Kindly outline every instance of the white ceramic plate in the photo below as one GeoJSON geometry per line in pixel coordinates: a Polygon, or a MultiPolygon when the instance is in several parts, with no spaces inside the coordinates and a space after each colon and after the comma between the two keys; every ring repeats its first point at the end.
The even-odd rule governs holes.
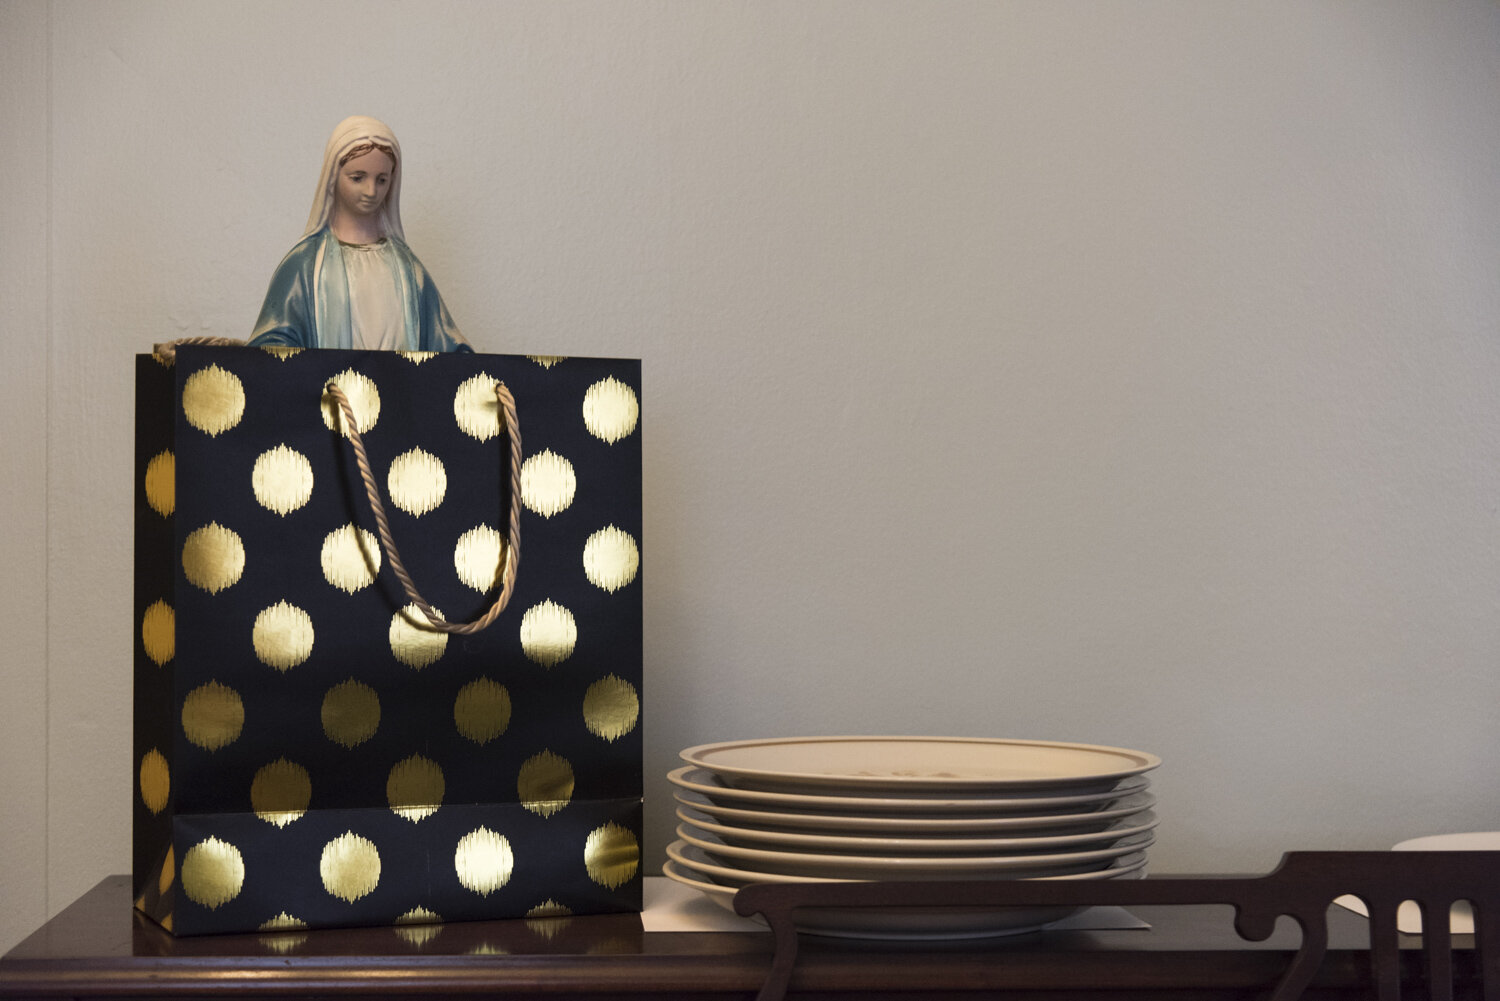
{"type": "Polygon", "coordinates": [[[1086,744],[985,738],[878,736],[845,736],[731,741],[692,747],[680,752],[683,761],[710,770],[734,786],[791,791],[839,789],[850,792],[914,790],[1012,792],[1038,789],[1104,791],[1122,779],[1159,767],[1159,757],[1140,751],[1086,744]]]}
{"type": "Polygon", "coordinates": [[[1088,813],[1122,797],[1145,790],[1150,782],[1143,776],[1129,778],[1104,789],[1087,792],[1030,790],[1021,795],[991,795],[957,791],[934,793],[902,790],[902,795],[842,795],[831,789],[819,793],[775,791],[739,788],[723,783],[712,772],[689,765],[671,771],[666,778],[675,785],[701,795],[718,805],[830,814],[865,814],[885,816],[965,816],[990,819],[1045,814],[1088,813]]]}
{"type": "Polygon", "coordinates": [[[961,854],[991,856],[1008,853],[1037,853],[1060,849],[1083,849],[1089,846],[1100,847],[1154,829],[1159,822],[1154,812],[1141,812],[1110,825],[1100,831],[1049,836],[989,838],[984,837],[922,836],[909,837],[832,835],[819,833],[791,832],[722,824],[696,817],[680,807],[675,815],[696,831],[705,833],[730,846],[779,848],[818,853],[828,852],[850,855],[952,856],[961,854]]]}
{"type": "MultiPolygon", "coordinates": [[[[956,940],[1019,934],[1039,929],[1079,912],[1082,908],[1060,907],[1018,907],[985,909],[903,908],[802,908],[794,916],[797,928],[804,933],[833,937],[899,940],[956,940]]],[[[732,912],[736,888],[697,879],[668,860],[663,866],[663,872],[668,878],[699,890],[714,901],[732,912]]]]}
{"type": "MultiPolygon", "coordinates": [[[[847,879],[749,871],[732,865],[721,864],[695,845],[679,839],[667,845],[666,854],[678,867],[721,885],[736,888],[758,883],[851,882],[847,879]]],[[[979,878],[1010,879],[1021,878],[1072,881],[1143,876],[1148,857],[1145,850],[1138,850],[1114,859],[1106,867],[1086,872],[1042,877],[1012,873],[964,875],[965,879],[979,878]]]]}
{"type": "Polygon", "coordinates": [[[682,824],[675,829],[679,838],[703,850],[710,857],[745,872],[786,874],[825,878],[832,877],[871,880],[898,879],[971,879],[1013,872],[1017,877],[1061,875],[1105,869],[1117,857],[1147,848],[1154,839],[1149,832],[1124,838],[1111,847],[1085,851],[979,856],[856,856],[728,846],[699,836],[682,824]]]}
{"type": "Polygon", "coordinates": [[[874,836],[951,835],[986,835],[1034,836],[1102,831],[1118,820],[1136,815],[1153,807],[1156,799],[1149,793],[1137,793],[1106,801],[1103,808],[1082,813],[1032,814],[1021,816],[955,816],[824,814],[718,805],[684,792],[675,792],[674,797],[678,802],[723,824],[767,830],[804,831],[840,835],[863,834],[874,836]]]}

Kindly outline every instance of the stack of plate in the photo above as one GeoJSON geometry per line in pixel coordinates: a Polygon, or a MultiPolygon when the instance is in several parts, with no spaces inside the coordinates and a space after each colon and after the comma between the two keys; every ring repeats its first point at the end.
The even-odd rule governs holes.
{"type": "MultiPolygon", "coordinates": [[[[677,788],[678,839],[667,848],[666,876],[699,889],[728,908],[737,889],[750,883],[854,880],[1103,879],[1142,877],[1157,821],[1144,773],[1160,765],[1160,758],[1144,752],[1085,744],[974,738],[896,737],[815,737],[724,742],[689,748],[680,754],[687,764],[667,776],[677,788]]],[[[956,937],[1012,933],[1037,928],[1074,913],[1070,907],[951,910],[886,909],[863,912],[815,908],[800,912],[799,925],[809,932],[862,937],[956,937]]]]}

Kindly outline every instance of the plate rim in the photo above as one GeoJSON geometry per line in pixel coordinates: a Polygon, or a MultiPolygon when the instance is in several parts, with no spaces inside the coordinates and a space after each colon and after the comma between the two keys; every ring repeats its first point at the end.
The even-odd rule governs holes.
{"type": "Polygon", "coordinates": [[[1107,745],[1012,738],[870,735],[832,735],[828,736],[752,738],[693,745],[678,752],[682,760],[717,774],[770,784],[865,789],[981,790],[1063,788],[1113,781],[1143,773],[1160,766],[1162,758],[1149,752],[1107,745]],[[839,743],[900,744],[939,744],[1045,748],[1092,752],[1136,759],[1137,765],[1082,775],[1045,778],[1001,778],[891,775],[869,776],[790,771],[708,762],[704,756],[743,748],[800,745],[826,745],[839,743]]]}
{"type": "Polygon", "coordinates": [[[678,819],[711,836],[724,840],[724,832],[748,841],[794,849],[799,846],[816,853],[841,852],[867,847],[911,852],[913,857],[939,857],[988,852],[1002,854],[1007,850],[1047,849],[1116,841],[1156,829],[1162,821],[1155,811],[1147,809],[1117,819],[1101,831],[1077,833],[998,838],[964,837],[890,837],[832,834],[805,834],[798,832],[768,831],[695,819],[679,807],[674,812],[678,819]],[[1137,815],[1143,819],[1125,827],[1137,815]]]}
{"type": "Polygon", "coordinates": [[[685,830],[680,823],[675,829],[676,837],[706,852],[746,861],[804,867],[826,865],[833,871],[857,869],[898,873],[923,870],[961,873],[975,871],[1016,872],[1108,860],[1147,849],[1156,842],[1154,833],[1150,831],[1120,839],[1132,843],[1083,852],[1050,852],[1027,855],[933,857],[929,856],[860,856],[830,853],[815,853],[743,848],[709,842],[685,830]]]}
{"type": "MultiPolygon", "coordinates": [[[[821,793],[761,790],[725,785],[711,785],[691,779],[687,773],[698,772],[717,777],[711,769],[689,763],[668,771],[667,778],[673,784],[708,797],[718,793],[725,798],[760,803],[778,803],[788,806],[804,805],[818,809],[845,807],[852,813],[870,813],[885,810],[900,812],[946,814],[1013,810],[1023,814],[1050,807],[1054,804],[1083,806],[1146,791],[1151,782],[1143,775],[1129,776],[1118,781],[1113,788],[1092,792],[1061,792],[1055,795],[961,797],[957,798],[848,795],[827,792],[821,793]]],[[[947,790],[955,794],[961,790],[947,790]]]]}
{"type": "Polygon", "coordinates": [[[689,798],[689,792],[707,798],[705,794],[681,786],[672,794],[676,802],[714,817],[718,814],[729,814],[728,819],[800,830],[848,830],[987,831],[1003,831],[1081,826],[1091,821],[1110,822],[1155,809],[1156,797],[1144,788],[1118,797],[1118,801],[1140,797],[1137,805],[1059,814],[929,816],[911,815],[896,816],[858,813],[825,814],[732,806],[689,798]]]}

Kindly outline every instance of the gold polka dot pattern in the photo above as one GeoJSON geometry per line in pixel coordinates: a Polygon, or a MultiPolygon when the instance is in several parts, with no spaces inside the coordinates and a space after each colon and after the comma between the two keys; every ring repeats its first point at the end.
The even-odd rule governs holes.
{"type": "Polygon", "coordinates": [[[142,801],[153,814],[159,814],[168,805],[170,788],[170,776],[168,762],[158,749],[152,748],[142,758],[139,770],[139,784],[142,801]]]}
{"type": "Polygon", "coordinates": [[[215,364],[188,375],[182,390],[182,405],[188,424],[211,436],[222,434],[238,425],[244,413],[246,400],[243,386],[238,377],[215,364]]]}
{"type": "Polygon", "coordinates": [[[520,637],[523,650],[530,659],[543,666],[549,668],[564,661],[572,653],[577,641],[577,628],[574,618],[569,610],[547,599],[528,609],[522,616],[520,627],[520,637]]]}
{"type": "Polygon", "coordinates": [[[280,671],[286,671],[305,662],[311,654],[314,642],[313,624],[307,612],[284,601],[280,601],[258,613],[252,628],[252,645],[258,659],[263,663],[280,671]]]}
{"type": "Polygon", "coordinates": [[[638,843],[634,834],[618,824],[608,823],[592,831],[587,839],[584,852],[585,867],[591,879],[603,886],[611,888],[617,887],[634,877],[639,866],[640,852],[638,843]]]}
{"type": "Polygon", "coordinates": [[[388,492],[394,505],[407,513],[417,516],[433,511],[441,504],[447,489],[447,476],[441,459],[419,448],[401,454],[391,464],[387,479],[388,492]]]}
{"type": "Polygon", "coordinates": [[[260,454],[253,466],[251,480],[253,494],[262,507],[284,516],[304,506],[310,499],[314,484],[313,470],[307,457],[283,444],[260,454]]]}
{"type": "Polygon", "coordinates": [[[216,681],[210,681],[188,693],[184,700],[181,716],[184,733],[193,744],[210,751],[227,746],[238,738],[243,727],[245,717],[242,699],[236,691],[216,681]]]}
{"type": "Polygon", "coordinates": [[[238,533],[216,523],[211,523],[192,532],[183,543],[182,564],[188,582],[214,595],[232,586],[239,581],[245,566],[245,550],[238,533]]]}
{"type": "Polygon", "coordinates": [[[187,850],[182,863],[181,878],[184,891],[191,900],[205,907],[212,909],[234,900],[243,887],[246,873],[242,855],[236,846],[210,836],[187,850]]]}
{"type": "Polygon", "coordinates": [[[170,517],[175,508],[175,461],[172,451],[162,451],[151,459],[147,466],[144,483],[144,490],[149,507],[163,517],[170,517]]]}
{"type": "Polygon", "coordinates": [[[592,385],[586,393],[582,406],[584,420],[589,432],[601,440],[612,444],[628,436],[635,430],[639,415],[638,402],[633,389],[610,376],[592,385]]]}
{"type": "Polygon", "coordinates": [[[454,857],[454,867],[460,883],[467,889],[484,896],[504,886],[511,877],[515,862],[509,841],[506,837],[483,826],[464,836],[457,845],[454,857]]]}
{"type": "Polygon", "coordinates": [[[614,741],[633,730],[639,715],[639,697],[634,687],[628,682],[612,674],[593,683],[585,692],[582,709],[586,727],[593,734],[607,741],[614,741]]]}
{"type": "Polygon", "coordinates": [[[330,688],[322,700],[320,716],[323,730],[328,739],[346,748],[352,749],[374,736],[378,729],[381,713],[378,693],[367,685],[351,678],[330,688]]]}
{"type": "Polygon", "coordinates": [[[137,451],[137,524],[176,540],[165,585],[141,591],[136,679],[169,692],[166,735],[137,743],[137,814],[169,823],[179,806],[222,794],[227,803],[189,821],[191,835],[152,847],[148,887],[136,886],[137,907],[190,935],[206,928],[251,932],[276,954],[302,950],[310,927],[383,921],[412,950],[428,946],[449,921],[488,916],[524,917],[539,938],[560,934],[574,914],[613,910],[639,893],[639,788],[628,785],[641,737],[638,618],[641,589],[638,372],[596,359],[547,356],[471,363],[434,395],[414,396],[405,383],[435,378],[454,358],[429,352],[326,353],[273,348],[225,352],[210,365],[179,355],[175,431],[160,444],[137,451]],[[501,379],[515,393],[522,435],[535,414],[517,489],[524,545],[513,603],[490,630],[475,637],[438,631],[405,595],[376,536],[343,418],[323,384],[332,379],[351,402],[405,565],[439,616],[469,622],[492,601],[508,567],[506,426],[494,394],[501,379]],[[286,400],[276,384],[308,380],[302,403],[286,400]],[[420,875],[451,859],[452,870],[430,885],[420,875]],[[205,468],[203,455],[233,458],[205,468]]]}
{"type": "Polygon", "coordinates": [[[141,632],[144,650],[149,659],[159,666],[164,665],[173,658],[175,647],[175,617],[172,609],[166,602],[159,600],[149,605],[143,616],[141,632]]]}
{"type": "MultiPolygon", "coordinates": [[[[409,604],[392,616],[388,633],[391,652],[399,662],[419,670],[436,662],[446,650],[449,634],[432,629],[424,613],[414,604],[409,604]]],[[[444,619],[441,610],[433,608],[439,619],[444,619]]]]}
{"type": "Polygon", "coordinates": [[[567,760],[549,750],[544,750],[525,761],[521,766],[517,780],[517,792],[522,805],[527,809],[543,817],[549,817],[567,806],[572,796],[575,782],[572,766],[567,760]]]}
{"type": "Polygon", "coordinates": [[[311,779],[305,768],[284,758],[279,758],[258,770],[253,779],[250,791],[252,808],[258,818],[279,827],[284,827],[305,815],[311,798],[311,779]]]}
{"type": "Polygon", "coordinates": [[[526,458],[522,466],[520,479],[522,499],[527,509],[548,519],[568,508],[573,501],[577,487],[575,470],[569,461],[547,449],[526,458]]]}
{"type": "MultiPolygon", "coordinates": [[[[351,369],[341,372],[331,380],[344,395],[354,416],[357,428],[361,434],[367,434],[376,428],[380,414],[381,404],[379,392],[374,382],[368,377],[351,369]]],[[[325,391],[319,401],[324,423],[331,430],[335,430],[347,438],[348,434],[342,409],[331,394],[325,391]]]]}
{"type": "Polygon", "coordinates": [[[506,555],[506,542],[499,532],[487,525],[479,525],[461,535],[455,547],[454,558],[455,568],[459,578],[465,585],[481,593],[487,593],[493,590],[502,582],[506,555]]]}
{"type": "Polygon", "coordinates": [[[597,587],[612,593],[621,589],[633,581],[639,568],[639,552],[633,537],[612,524],[592,534],[585,543],[583,554],[583,567],[588,580],[597,587]]]}
{"type": "Polygon", "coordinates": [[[433,761],[420,755],[413,755],[395,764],[389,774],[386,787],[387,802],[392,811],[402,817],[415,823],[435,813],[443,800],[445,785],[442,769],[433,761]]]}
{"type": "Polygon", "coordinates": [[[325,890],[331,895],[346,902],[351,903],[373,892],[379,883],[381,874],[381,860],[376,846],[367,839],[348,831],[326,844],[320,857],[319,872],[325,890]]]}
{"type": "Polygon", "coordinates": [[[332,531],[325,537],[320,554],[320,562],[325,580],[333,586],[351,594],[371,585],[380,569],[382,556],[379,541],[373,533],[350,523],[332,531]]]}

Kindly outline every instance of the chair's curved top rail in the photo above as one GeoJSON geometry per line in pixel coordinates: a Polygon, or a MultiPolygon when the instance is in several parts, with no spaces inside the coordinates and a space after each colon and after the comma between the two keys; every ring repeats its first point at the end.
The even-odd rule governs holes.
{"type": "Polygon", "coordinates": [[[1476,913],[1475,942],[1486,1001],[1500,1000],[1500,851],[1351,851],[1286,853],[1277,869],[1260,877],[1155,877],[1139,880],[1064,880],[900,881],[747,885],[735,895],[735,910],[743,915],[762,914],[775,936],[774,965],[757,1001],[781,1001],[796,957],[797,936],[793,913],[802,908],[1101,906],[1224,904],[1235,907],[1235,931],[1248,942],[1268,939],[1280,915],[1292,917],[1302,929],[1302,944],[1269,1000],[1294,1001],[1307,987],[1327,952],[1327,909],[1336,898],[1349,893],[1361,899],[1369,909],[1372,977],[1379,1001],[1399,1001],[1400,983],[1396,913],[1401,902],[1415,900],[1426,917],[1424,940],[1431,999],[1452,1001],[1451,937],[1446,919],[1453,902],[1470,901],[1476,913]]]}

